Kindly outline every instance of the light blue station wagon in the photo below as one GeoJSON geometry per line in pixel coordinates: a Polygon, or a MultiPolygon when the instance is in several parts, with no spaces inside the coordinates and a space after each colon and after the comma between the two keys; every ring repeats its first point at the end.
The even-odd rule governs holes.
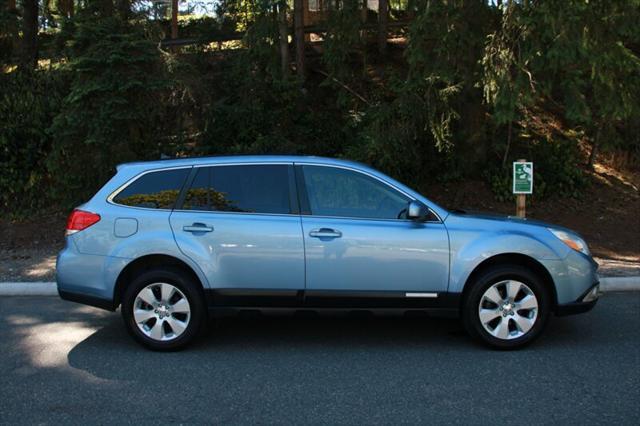
{"type": "Polygon", "coordinates": [[[430,314],[460,317],[471,336],[495,348],[520,348],[540,335],[550,314],[584,313],[595,305],[599,292],[597,267],[583,239],[569,229],[525,219],[476,215],[446,210],[401,183],[362,164],[328,158],[287,156],[239,156],[166,160],[118,165],[117,174],[86,203],[74,210],[68,220],[66,245],[57,258],[57,285],[61,298],[111,310],[120,307],[127,329],[137,341],[154,350],[170,350],[185,347],[209,323],[208,318],[246,310],[275,311],[311,310],[327,312],[360,310],[394,312],[425,311],[430,314]]]}

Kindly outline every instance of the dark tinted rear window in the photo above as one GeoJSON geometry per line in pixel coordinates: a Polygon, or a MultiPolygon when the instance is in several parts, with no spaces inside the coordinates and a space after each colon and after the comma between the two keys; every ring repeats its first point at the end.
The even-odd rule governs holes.
{"type": "Polygon", "coordinates": [[[172,209],[174,206],[180,191],[191,168],[185,168],[179,169],[160,171],[147,173],[136,180],[113,198],[113,202],[124,205],[138,207],[162,209],[172,209]]]}
{"type": "Polygon", "coordinates": [[[244,165],[242,166],[221,166],[203,167],[199,169],[190,188],[186,194],[183,209],[188,210],[203,210],[283,214],[288,214],[291,210],[289,196],[288,165],[244,165]]]}

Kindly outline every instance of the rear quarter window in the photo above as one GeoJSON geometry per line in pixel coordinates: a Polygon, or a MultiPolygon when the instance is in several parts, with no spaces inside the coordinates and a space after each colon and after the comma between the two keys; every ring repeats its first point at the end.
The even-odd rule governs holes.
{"type": "Polygon", "coordinates": [[[165,170],[150,172],[141,176],[127,186],[113,197],[112,201],[117,204],[134,207],[138,207],[156,209],[173,209],[179,194],[191,168],[183,168],[181,169],[165,170]]]}

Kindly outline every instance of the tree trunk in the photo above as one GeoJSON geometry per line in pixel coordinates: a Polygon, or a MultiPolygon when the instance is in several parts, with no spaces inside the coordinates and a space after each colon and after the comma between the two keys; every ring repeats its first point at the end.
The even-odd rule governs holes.
{"type": "Polygon", "coordinates": [[[591,150],[587,165],[592,169],[594,168],[595,159],[596,159],[598,153],[600,142],[602,131],[602,124],[599,124],[597,130],[596,135],[593,141],[591,150]]]}
{"type": "Polygon", "coordinates": [[[362,23],[366,23],[367,22],[368,12],[368,0],[361,0],[362,5],[361,6],[361,21],[362,23]]]}
{"type": "Polygon", "coordinates": [[[503,157],[502,166],[506,166],[507,161],[510,149],[511,142],[512,138],[512,127],[513,121],[511,120],[508,125],[508,129],[507,142],[505,152],[503,157]]]}
{"type": "Polygon", "coordinates": [[[23,70],[32,70],[37,66],[38,52],[38,43],[37,39],[38,27],[38,0],[24,0],[23,4],[24,10],[23,14],[22,31],[23,32],[20,65],[23,70]]]}
{"type": "Polygon", "coordinates": [[[289,53],[287,20],[287,4],[285,0],[282,0],[278,6],[278,21],[279,41],[281,61],[281,69],[283,76],[287,76],[289,73],[290,60],[289,53]]]}
{"type": "Polygon", "coordinates": [[[131,0],[117,0],[117,8],[119,13],[122,18],[122,19],[126,20],[129,18],[131,10],[131,0]]]}
{"type": "Polygon", "coordinates": [[[304,0],[294,0],[294,35],[296,51],[296,63],[297,73],[299,77],[304,78],[305,74],[305,60],[304,56],[305,50],[304,21],[304,0]]]}
{"type": "Polygon", "coordinates": [[[104,17],[109,17],[113,16],[114,9],[113,0],[101,0],[100,3],[101,11],[104,17]]]}
{"type": "Polygon", "coordinates": [[[171,7],[171,38],[175,40],[178,36],[178,0],[172,0],[171,7]]]}
{"type": "Polygon", "coordinates": [[[57,2],[57,6],[59,13],[63,16],[67,18],[70,18],[74,16],[74,0],[58,0],[57,2]]]}
{"type": "Polygon", "coordinates": [[[55,20],[54,22],[53,16],[51,12],[51,0],[44,0],[42,1],[42,5],[43,17],[45,18],[46,26],[55,28],[57,26],[55,20]]]}
{"type": "Polygon", "coordinates": [[[407,16],[409,20],[415,20],[416,4],[415,0],[408,0],[407,5],[407,16]]]}
{"type": "Polygon", "coordinates": [[[379,0],[378,19],[378,49],[381,56],[385,56],[387,52],[387,39],[388,17],[389,5],[388,0],[379,0]]]}
{"type": "Polygon", "coordinates": [[[16,9],[16,0],[8,0],[7,5],[8,12],[9,11],[15,11],[16,9]]]}

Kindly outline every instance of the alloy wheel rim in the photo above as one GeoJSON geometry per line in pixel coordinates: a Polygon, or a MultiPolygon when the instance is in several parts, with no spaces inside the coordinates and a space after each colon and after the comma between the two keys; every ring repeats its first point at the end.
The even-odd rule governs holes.
{"type": "Polygon", "coordinates": [[[139,330],[146,336],[157,341],[172,341],[182,335],[188,326],[191,316],[190,304],[183,292],[174,285],[166,283],[152,283],[143,288],[136,297],[133,306],[133,316],[139,330]]]}
{"type": "Polygon", "coordinates": [[[493,337],[503,340],[510,340],[522,337],[532,329],[537,320],[539,307],[538,301],[532,290],[524,283],[514,280],[505,280],[493,284],[485,291],[480,300],[478,311],[479,319],[484,329],[493,337]]]}

